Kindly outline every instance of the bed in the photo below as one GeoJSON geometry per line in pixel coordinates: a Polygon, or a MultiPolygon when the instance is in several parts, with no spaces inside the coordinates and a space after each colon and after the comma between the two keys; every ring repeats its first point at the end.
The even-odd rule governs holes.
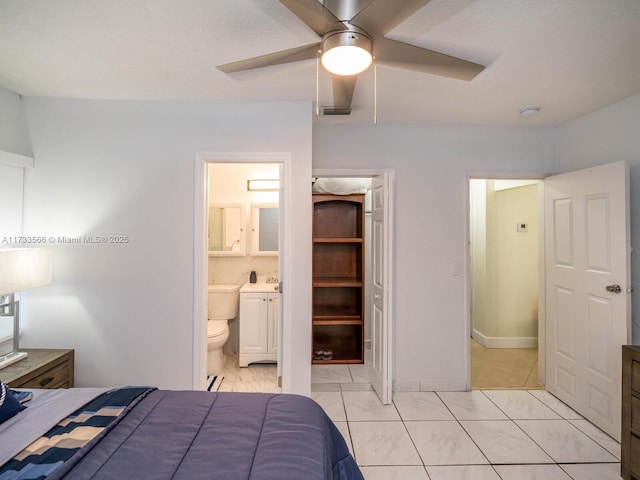
{"type": "Polygon", "coordinates": [[[216,393],[200,391],[170,391],[144,387],[127,387],[119,389],[80,389],[36,391],[27,408],[0,424],[0,480],[19,478],[76,479],[210,479],[294,480],[309,479],[359,480],[363,478],[340,433],[318,404],[307,397],[285,394],[235,393],[216,393]]]}

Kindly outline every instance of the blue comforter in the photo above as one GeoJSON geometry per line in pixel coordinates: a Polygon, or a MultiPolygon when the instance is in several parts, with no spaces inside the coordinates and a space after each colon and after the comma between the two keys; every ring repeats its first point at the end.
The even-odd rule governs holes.
{"type": "Polygon", "coordinates": [[[156,390],[149,393],[119,419],[99,441],[91,442],[81,449],[68,461],[49,475],[48,479],[163,479],[294,480],[359,480],[363,478],[340,433],[321,408],[311,399],[295,395],[244,393],[216,393],[193,391],[168,391],[156,390]]]}

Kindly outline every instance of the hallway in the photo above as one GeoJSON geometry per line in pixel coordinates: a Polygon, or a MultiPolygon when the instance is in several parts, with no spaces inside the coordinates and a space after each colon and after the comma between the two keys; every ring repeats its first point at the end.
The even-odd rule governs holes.
{"type": "Polygon", "coordinates": [[[472,338],[470,343],[471,353],[471,386],[472,390],[481,389],[544,389],[538,382],[538,348],[499,349],[485,348],[472,338]]]}

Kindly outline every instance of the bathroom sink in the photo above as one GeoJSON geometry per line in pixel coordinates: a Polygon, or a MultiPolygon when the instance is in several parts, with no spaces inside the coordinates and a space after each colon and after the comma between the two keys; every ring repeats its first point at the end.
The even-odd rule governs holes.
{"type": "Polygon", "coordinates": [[[240,293],[245,292],[271,292],[278,291],[278,283],[267,283],[261,282],[263,283],[247,283],[240,288],[240,293]]]}

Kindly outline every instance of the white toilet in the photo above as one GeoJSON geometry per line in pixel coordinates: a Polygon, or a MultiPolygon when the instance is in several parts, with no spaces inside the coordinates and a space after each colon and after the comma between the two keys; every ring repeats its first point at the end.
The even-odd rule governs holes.
{"type": "Polygon", "coordinates": [[[210,376],[220,374],[223,370],[225,358],[223,348],[229,337],[229,333],[228,320],[236,318],[238,314],[239,302],[239,285],[231,284],[215,284],[208,287],[208,312],[207,333],[208,337],[207,346],[207,374],[210,376]]]}

